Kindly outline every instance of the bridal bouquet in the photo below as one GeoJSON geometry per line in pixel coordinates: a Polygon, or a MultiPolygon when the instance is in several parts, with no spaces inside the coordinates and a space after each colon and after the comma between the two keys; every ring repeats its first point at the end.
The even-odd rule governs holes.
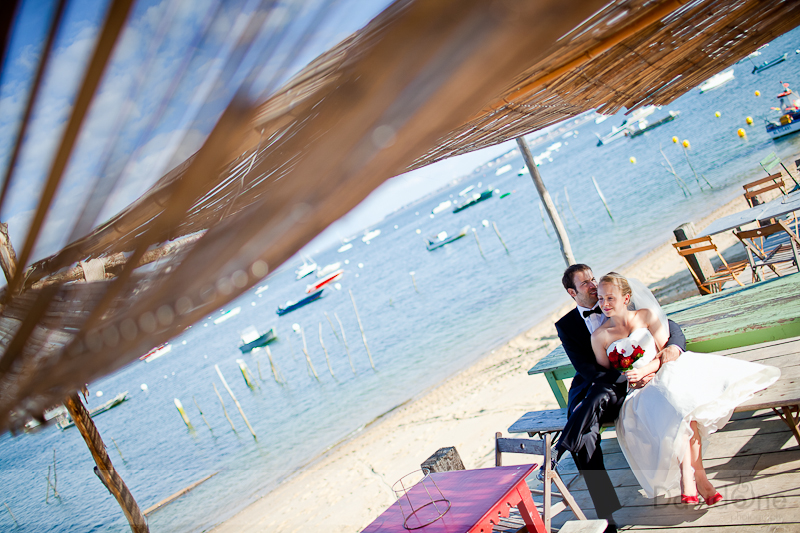
{"type": "Polygon", "coordinates": [[[627,355],[625,348],[618,351],[616,346],[608,355],[609,360],[613,368],[614,368],[621,372],[627,371],[632,369],[634,363],[644,355],[644,351],[641,346],[632,345],[633,350],[631,354],[627,355]]]}

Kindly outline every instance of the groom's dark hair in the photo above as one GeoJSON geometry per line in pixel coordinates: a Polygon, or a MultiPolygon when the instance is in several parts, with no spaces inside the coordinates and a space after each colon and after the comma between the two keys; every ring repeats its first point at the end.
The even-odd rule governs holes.
{"type": "Polygon", "coordinates": [[[573,264],[568,267],[565,271],[562,278],[562,283],[565,289],[565,290],[570,289],[577,290],[573,280],[573,275],[578,272],[591,271],[591,269],[588,265],[584,264],[573,264]]]}

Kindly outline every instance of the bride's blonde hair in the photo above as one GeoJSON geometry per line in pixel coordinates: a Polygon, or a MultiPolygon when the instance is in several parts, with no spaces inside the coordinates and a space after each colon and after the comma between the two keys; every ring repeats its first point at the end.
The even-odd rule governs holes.
{"type": "Polygon", "coordinates": [[[627,279],[623,276],[615,272],[610,272],[600,278],[599,283],[603,283],[605,282],[610,283],[619,288],[623,296],[632,295],[632,291],[627,279]]]}

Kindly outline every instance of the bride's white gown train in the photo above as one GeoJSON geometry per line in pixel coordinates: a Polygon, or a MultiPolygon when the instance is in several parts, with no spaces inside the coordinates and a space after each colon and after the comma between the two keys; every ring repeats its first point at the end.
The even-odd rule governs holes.
{"type": "MultiPolygon", "coordinates": [[[[729,420],[735,407],[752,397],[754,393],[769,386],[780,378],[780,369],[713,354],[685,352],[675,361],[664,364],[651,382],[643,388],[629,391],[616,424],[617,439],[634,474],[649,498],[664,495],[670,497],[680,493],[680,460],[684,457],[692,432],[690,421],[697,421],[705,452],[709,435],[724,426],[729,420]]],[[[657,352],[654,340],[648,328],[635,329],[628,337],[613,342],[607,349],[607,354],[615,348],[619,353],[632,354],[634,346],[640,346],[645,354],[633,365],[636,369],[653,360],[657,352]]]]}

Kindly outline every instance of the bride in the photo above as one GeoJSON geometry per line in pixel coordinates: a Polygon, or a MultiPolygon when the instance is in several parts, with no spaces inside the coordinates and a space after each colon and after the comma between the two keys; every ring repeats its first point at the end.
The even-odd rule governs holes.
{"type": "Polygon", "coordinates": [[[780,375],[779,369],[723,356],[703,353],[685,352],[675,361],[663,364],[655,356],[667,340],[666,315],[644,285],[613,272],[601,278],[598,287],[599,306],[608,320],[591,335],[592,346],[598,363],[605,368],[615,367],[623,370],[629,382],[628,392],[616,424],[617,439],[632,470],[648,497],[676,495],[680,484],[682,503],[696,504],[700,493],[707,505],[713,505],[723,499],[706,476],[702,461],[702,451],[710,434],[723,427],[729,420],[735,407],[776,381],[780,375]],[[632,298],[637,310],[629,310],[632,298]]]}

